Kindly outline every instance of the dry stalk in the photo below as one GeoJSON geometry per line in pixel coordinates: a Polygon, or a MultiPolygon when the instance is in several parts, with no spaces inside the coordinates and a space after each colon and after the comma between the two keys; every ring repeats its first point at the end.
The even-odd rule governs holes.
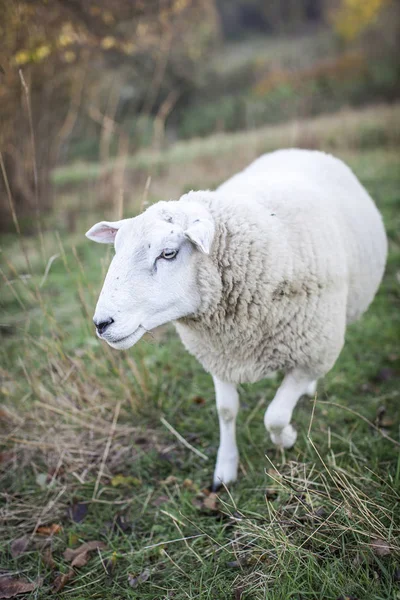
{"type": "Polygon", "coordinates": [[[104,468],[110,449],[113,436],[115,431],[118,418],[121,406],[121,402],[118,402],[115,411],[113,420],[111,425],[109,434],[103,455],[95,485],[92,497],[93,501],[96,498],[98,489],[102,475],[103,475],[104,468]]]}

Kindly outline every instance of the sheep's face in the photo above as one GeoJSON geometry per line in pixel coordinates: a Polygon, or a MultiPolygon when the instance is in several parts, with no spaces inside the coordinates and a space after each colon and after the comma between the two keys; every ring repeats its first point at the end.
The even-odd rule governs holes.
{"type": "Polygon", "coordinates": [[[144,333],[170,321],[195,314],[200,305],[200,296],[197,287],[197,275],[200,261],[207,260],[214,234],[214,223],[208,210],[200,203],[193,201],[185,202],[159,202],[137,217],[114,222],[101,222],[93,226],[86,234],[89,239],[102,243],[115,243],[115,252],[102,288],[94,316],[98,336],[106,341],[112,348],[125,349],[134,345],[144,333]]]}

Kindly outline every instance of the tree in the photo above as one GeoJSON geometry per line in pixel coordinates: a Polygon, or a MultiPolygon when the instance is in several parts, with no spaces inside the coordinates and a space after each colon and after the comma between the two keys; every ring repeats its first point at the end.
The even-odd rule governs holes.
{"type": "MultiPolygon", "coordinates": [[[[111,71],[128,74],[136,89],[136,107],[149,113],[167,105],[166,100],[178,86],[190,85],[197,67],[205,57],[217,30],[217,21],[212,0],[115,0],[111,3],[107,0],[13,0],[0,0],[2,19],[0,23],[0,96],[1,116],[0,145],[3,167],[0,177],[0,221],[3,227],[11,223],[5,173],[17,212],[21,216],[30,216],[34,210],[50,208],[52,201],[50,173],[57,161],[62,144],[70,134],[79,115],[88,110],[100,87],[104,73],[111,71]]],[[[100,117],[106,108],[99,104],[95,108],[100,117]]]]}

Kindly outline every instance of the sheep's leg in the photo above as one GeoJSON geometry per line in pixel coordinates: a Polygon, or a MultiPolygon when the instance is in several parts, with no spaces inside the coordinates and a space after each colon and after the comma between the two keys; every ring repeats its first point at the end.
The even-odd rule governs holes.
{"type": "Polygon", "coordinates": [[[264,423],[266,428],[269,433],[274,444],[286,448],[292,447],[296,441],[297,433],[290,423],[293,411],[300,397],[304,394],[313,395],[316,389],[316,381],[308,375],[300,370],[296,370],[286,374],[273,400],[267,408],[264,418],[264,423]]]}
{"type": "Polygon", "coordinates": [[[305,390],[305,395],[309,396],[309,397],[314,399],[317,388],[317,380],[313,380],[309,385],[307,388],[306,392],[305,390]]]}
{"type": "Polygon", "coordinates": [[[236,440],[236,419],[239,408],[239,399],[236,387],[232,384],[224,382],[215,377],[214,381],[216,396],[216,401],[219,420],[220,434],[220,443],[218,451],[216,465],[214,473],[213,488],[218,488],[222,483],[226,484],[235,481],[237,477],[238,462],[239,458],[236,440]]]}

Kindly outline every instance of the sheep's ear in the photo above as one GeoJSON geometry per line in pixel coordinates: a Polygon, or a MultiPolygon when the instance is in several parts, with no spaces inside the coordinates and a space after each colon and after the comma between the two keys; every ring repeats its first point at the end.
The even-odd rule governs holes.
{"type": "Polygon", "coordinates": [[[116,235],[124,220],[112,222],[103,221],[96,224],[91,228],[87,231],[85,235],[91,240],[100,243],[113,243],[116,235]]]}
{"type": "Polygon", "coordinates": [[[185,232],[185,236],[189,239],[205,254],[209,254],[211,247],[214,235],[214,225],[212,221],[208,219],[197,219],[189,226],[185,232]]]}

